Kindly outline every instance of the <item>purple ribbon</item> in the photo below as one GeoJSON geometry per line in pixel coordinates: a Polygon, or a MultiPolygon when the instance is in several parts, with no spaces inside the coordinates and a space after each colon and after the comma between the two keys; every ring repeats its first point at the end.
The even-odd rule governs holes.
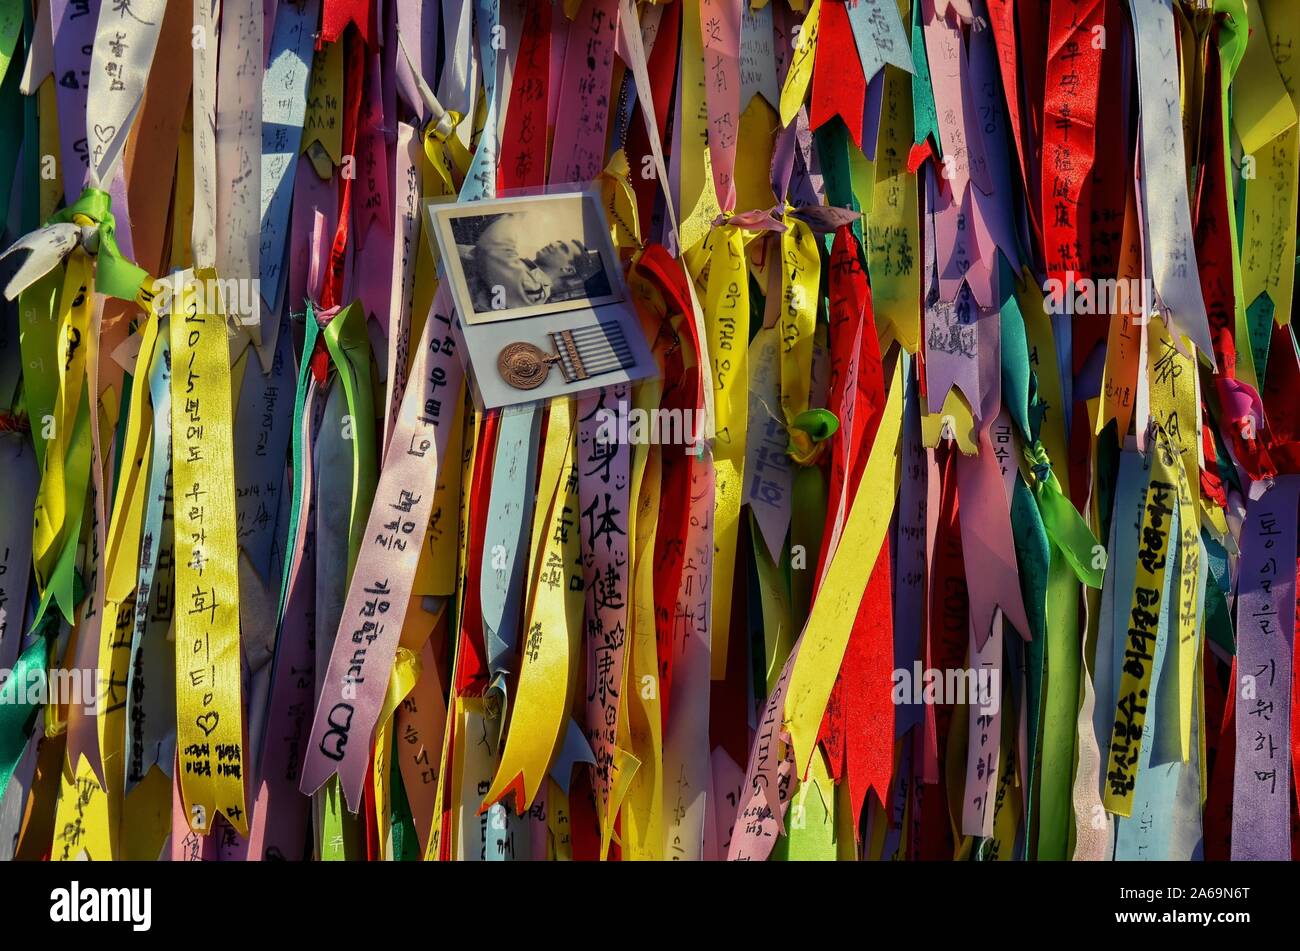
{"type": "Polygon", "coordinates": [[[1300,475],[1281,476],[1250,503],[1242,536],[1242,560],[1237,596],[1236,741],[1232,818],[1231,860],[1289,861],[1291,857],[1289,804],[1291,687],[1295,600],[1297,532],[1297,506],[1300,501],[1300,475]]]}

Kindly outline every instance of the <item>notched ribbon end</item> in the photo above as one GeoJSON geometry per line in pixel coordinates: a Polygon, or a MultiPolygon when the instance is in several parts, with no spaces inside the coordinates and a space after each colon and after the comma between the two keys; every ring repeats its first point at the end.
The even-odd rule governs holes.
{"type": "Polygon", "coordinates": [[[484,798],[476,814],[483,815],[487,813],[490,808],[501,803],[506,797],[513,793],[516,816],[522,816],[531,803],[531,797],[527,793],[527,786],[522,767],[514,777],[498,786],[494,782],[494,787],[484,798]]]}

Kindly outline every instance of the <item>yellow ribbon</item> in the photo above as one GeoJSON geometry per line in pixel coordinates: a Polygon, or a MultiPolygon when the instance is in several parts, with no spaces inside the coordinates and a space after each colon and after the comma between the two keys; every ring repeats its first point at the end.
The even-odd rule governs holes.
{"type": "MultiPolygon", "coordinates": [[[[449,775],[449,755],[455,731],[455,725],[459,718],[459,700],[453,696],[448,705],[448,712],[444,722],[443,739],[439,749],[439,757],[431,827],[426,838],[424,861],[440,861],[444,830],[443,807],[447,787],[457,788],[449,775]]],[[[479,462],[477,455],[478,436],[482,420],[481,414],[474,412],[466,416],[466,444],[468,448],[468,459],[464,470],[460,507],[458,577],[457,591],[459,595],[457,618],[463,608],[463,598],[466,591],[467,547],[469,532],[469,508],[467,494],[472,485],[475,469],[479,462]]],[[[450,682],[454,686],[459,659],[459,630],[452,626],[449,633],[457,647],[454,654],[450,682]]]]}
{"type": "Polygon", "coordinates": [[[568,717],[574,678],[581,652],[583,605],[583,571],[578,542],[578,506],[572,401],[562,397],[551,404],[538,498],[550,498],[550,506],[535,506],[530,557],[531,600],[521,651],[521,666],[515,704],[501,760],[480,812],[513,791],[516,811],[522,815],[533,803],[545,779],[552,758],[563,737],[568,717]]]}
{"type": "MultiPolygon", "coordinates": [[[[391,850],[392,842],[389,817],[391,808],[390,787],[390,753],[391,749],[390,730],[397,707],[411,693],[423,670],[419,652],[399,645],[378,722],[372,754],[372,770],[375,817],[381,841],[381,849],[386,860],[392,860],[391,850]]],[[[408,618],[419,615],[418,611],[408,612],[408,618]]]]}
{"type": "MultiPolygon", "coordinates": [[[[743,495],[748,405],[748,355],[750,304],[744,233],[735,225],[726,223],[712,232],[705,306],[706,325],[709,336],[708,352],[712,360],[716,434],[713,449],[715,475],[713,591],[729,595],[733,586],[735,559],[743,495]]],[[[712,600],[711,649],[711,678],[718,681],[725,677],[732,597],[716,595],[712,600]]]]}
{"type": "Polygon", "coordinates": [[[48,422],[52,428],[47,438],[44,471],[37,497],[33,530],[33,557],[38,582],[43,590],[50,580],[56,563],[67,541],[65,529],[70,504],[84,503],[84,499],[69,499],[65,482],[68,450],[85,385],[86,355],[93,302],[91,260],[79,244],[69,255],[58,303],[57,360],[58,389],[51,421],[32,421],[38,433],[48,422]]]}
{"type": "Polygon", "coordinates": [[[789,126],[802,106],[811,81],[817,43],[821,0],[814,0],[794,40],[794,52],[780,96],[780,114],[782,127],[789,126]]]}
{"type": "Polygon", "coordinates": [[[622,249],[643,247],[636,197],[630,185],[630,167],[625,151],[620,148],[612,156],[598,177],[603,204],[611,230],[611,236],[616,246],[622,249]]]}
{"type": "Polygon", "coordinates": [[[151,315],[141,331],[141,344],[133,377],[130,410],[122,451],[122,463],[109,524],[104,564],[106,573],[105,604],[100,620],[98,648],[98,697],[96,727],[108,796],[115,801],[123,794],[126,694],[136,607],[134,593],[137,587],[142,525],[149,483],[148,472],[153,435],[152,414],[148,393],[149,369],[154,362],[159,322],[151,315]]]}
{"type": "Polygon", "coordinates": [[[425,197],[457,195],[456,174],[463,175],[470,163],[472,156],[454,133],[463,118],[460,113],[449,110],[426,124],[422,138],[424,153],[432,176],[423,176],[422,183],[425,197]]]}
{"type": "Polygon", "coordinates": [[[883,351],[894,338],[910,353],[916,353],[919,345],[920,313],[920,263],[916,251],[920,248],[917,179],[906,167],[913,134],[910,77],[887,65],[884,69],[884,91],[870,209],[865,221],[868,268],[871,278],[873,304],[883,351]]]}
{"type": "Polygon", "coordinates": [[[1063,460],[1069,459],[1064,413],[1058,408],[1064,406],[1063,390],[1057,361],[1052,324],[1044,304],[1043,294],[1029,272],[1025,270],[1016,286],[1016,296],[1024,319],[1031,367],[1037,377],[1039,393],[1046,408],[1041,423],[1040,438],[1049,457],[1062,494],[1068,498],[1070,494],[1069,471],[1063,460]]]}
{"type": "MultiPolygon", "coordinates": [[[[630,530],[633,534],[631,599],[629,610],[631,629],[630,655],[625,668],[619,723],[619,746],[634,755],[641,765],[632,776],[622,810],[622,855],[625,860],[661,861],[664,847],[662,761],[663,743],[654,595],[654,557],[660,501],[662,449],[638,443],[633,449],[631,498],[637,500],[630,530]]],[[[662,393],[662,383],[654,378],[637,387],[635,401],[637,408],[658,407],[662,393]]]]}
{"type": "Polygon", "coordinates": [[[1199,425],[1199,375],[1193,358],[1176,347],[1164,322],[1152,316],[1148,321],[1148,375],[1150,390],[1150,417],[1182,459],[1177,474],[1181,542],[1179,550],[1179,606],[1176,623],[1179,699],[1178,703],[1181,751],[1184,763],[1190,759],[1191,721],[1197,651],[1196,615],[1199,550],[1200,513],[1190,490],[1192,484],[1199,485],[1201,443],[1199,425]]]}
{"type": "MultiPolygon", "coordinates": [[[[1233,123],[1241,134],[1244,116],[1282,114],[1291,119],[1282,132],[1263,142],[1254,142],[1249,128],[1243,136],[1244,161],[1252,163],[1254,178],[1246,180],[1238,291],[1238,340],[1249,339],[1242,336],[1243,312],[1262,293],[1267,293],[1274,304],[1275,322],[1284,325],[1290,323],[1294,285],[1294,236],[1300,163],[1300,125],[1293,118],[1300,109],[1300,91],[1293,50],[1300,41],[1300,24],[1291,5],[1282,0],[1266,0],[1248,5],[1250,36],[1238,70],[1238,81],[1232,85],[1233,123]],[[1256,81],[1255,77],[1268,77],[1268,82],[1256,81]]],[[[1236,220],[1230,191],[1228,221],[1235,235],[1236,220]]],[[[1253,127],[1262,130],[1275,128],[1278,123],[1259,122],[1253,127]]],[[[1250,359],[1250,346],[1241,346],[1241,360],[1250,359]]]]}
{"type": "Polygon", "coordinates": [[[787,229],[780,235],[781,303],[779,330],[781,345],[780,377],[781,381],[781,403],[791,443],[791,457],[800,465],[810,465],[820,453],[820,445],[805,431],[796,427],[797,419],[809,409],[812,366],[820,274],[820,259],[816,237],[809,226],[791,213],[792,209],[787,205],[783,220],[787,229]]]}
{"type": "Polygon", "coordinates": [[[313,58],[300,153],[307,155],[320,178],[326,181],[332,177],[334,167],[342,161],[344,78],[344,44],[341,38],[335,42],[325,43],[313,58]]]}
{"type": "MultiPolygon", "coordinates": [[[[177,748],[180,785],[186,817],[192,830],[206,836],[219,813],[242,835],[248,835],[244,783],[246,764],[243,741],[239,623],[238,545],[236,535],[232,438],[231,370],[225,317],[208,306],[216,294],[198,294],[192,283],[182,291],[182,305],[171,317],[173,481],[175,521],[177,748]]],[[[207,268],[194,273],[201,288],[215,287],[216,272],[207,268]]]]}
{"type": "Polygon", "coordinates": [[[894,505],[899,476],[900,437],[903,408],[903,377],[901,360],[891,383],[888,399],[865,469],[851,505],[838,548],[834,552],[813,605],[795,659],[785,704],[785,714],[798,773],[802,775],[812,756],[823,717],[871,571],[879,555],[894,505]]]}
{"type": "MultiPolygon", "coordinates": [[[[704,50],[701,29],[701,6],[696,3],[684,3],[682,8],[680,72],[681,118],[680,209],[683,216],[680,227],[681,252],[692,249],[708,235],[713,221],[721,211],[715,189],[708,143],[708,118],[706,104],[706,79],[704,67],[704,50]]],[[[670,236],[670,252],[676,252],[670,236]]]]}
{"type": "Polygon", "coordinates": [[[456,395],[446,453],[449,464],[439,466],[429,528],[417,567],[413,589],[414,596],[451,597],[455,592],[460,540],[456,515],[461,505],[463,462],[464,464],[465,403],[461,392],[456,395]]]}
{"type": "Polygon", "coordinates": [[[117,813],[109,797],[96,777],[88,760],[82,757],[75,773],[61,772],[58,803],[55,810],[54,835],[50,857],[52,861],[111,860],[114,856],[115,834],[117,813]]]}
{"type": "Polygon", "coordinates": [[[1147,717],[1158,628],[1163,608],[1164,580],[1171,547],[1170,523],[1173,517],[1173,505],[1178,504],[1180,470],[1177,453],[1157,425],[1150,480],[1145,496],[1134,587],[1126,634],[1126,645],[1106,772],[1103,802],[1108,811],[1121,816],[1131,816],[1144,726],[1147,717]]]}
{"type": "MultiPolygon", "coordinates": [[[[454,133],[463,117],[455,111],[446,111],[426,124],[422,137],[424,160],[420,163],[421,193],[425,199],[453,199],[458,193],[457,181],[462,180],[473,157],[454,133]]],[[[421,237],[418,243],[409,337],[413,341],[420,339],[438,284],[438,262],[434,255],[435,239],[428,229],[428,216],[422,214],[420,223],[421,237]]],[[[413,351],[408,357],[408,367],[414,356],[413,351]]]]}

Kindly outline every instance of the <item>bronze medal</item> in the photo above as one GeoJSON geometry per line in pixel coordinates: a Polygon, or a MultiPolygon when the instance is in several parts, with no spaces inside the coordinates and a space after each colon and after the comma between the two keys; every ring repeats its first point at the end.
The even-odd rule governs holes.
{"type": "Polygon", "coordinates": [[[499,353],[497,363],[502,378],[511,386],[517,389],[529,390],[540,386],[545,380],[556,357],[536,346],[525,342],[516,342],[506,345],[499,353]]]}

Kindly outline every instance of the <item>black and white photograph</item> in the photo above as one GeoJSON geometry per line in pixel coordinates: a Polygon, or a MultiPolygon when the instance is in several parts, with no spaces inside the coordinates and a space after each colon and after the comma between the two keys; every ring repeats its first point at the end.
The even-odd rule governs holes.
{"type": "Polygon", "coordinates": [[[569,193],[429,207],[461,319],[470,325],[593,307],[622,300],[617,261],[601,210],[593,194],[569,193]]]}
{"type": "Polygon", "coordinates": [[[425,203],[429,224],[441,253],[445,279],[450,287],[457,315],[456,324],[477,404],[485,409],[575,394],[594,387],[642,379],[657,372],[653,357],[627,290],[602,203],[593,192],[570,192],[449,204],[425,203]]]}

